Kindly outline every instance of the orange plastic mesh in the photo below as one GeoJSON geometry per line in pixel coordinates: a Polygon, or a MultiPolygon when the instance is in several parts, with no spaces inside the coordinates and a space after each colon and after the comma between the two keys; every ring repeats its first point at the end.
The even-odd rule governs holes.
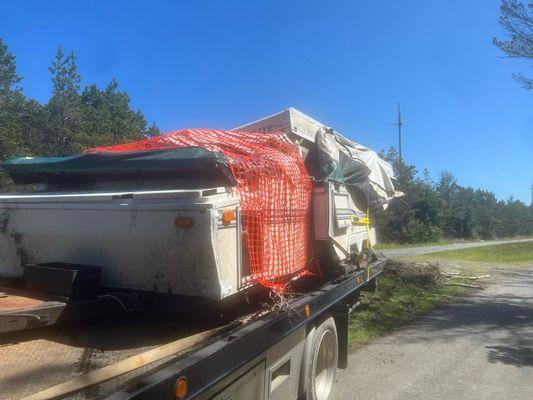
{"type": "Polygon", "coordinates": [[[87,152],[117,152],[167,148],[194,147],[199,146],[211,151],[219,151],[227,158],[231,172],[237,183],[237,190],[240,196],[245,240],[248,247],[250,270],[253,278],[263,285],[283,291],[290,279],[306,272],[309,259],[309,242],[308,233],[312,184],[297,148],[283,133],[259,133],[198,129],[188,129],[180,131],[174,131],[161,136],[127,144],[92,149],[87,152]]]}

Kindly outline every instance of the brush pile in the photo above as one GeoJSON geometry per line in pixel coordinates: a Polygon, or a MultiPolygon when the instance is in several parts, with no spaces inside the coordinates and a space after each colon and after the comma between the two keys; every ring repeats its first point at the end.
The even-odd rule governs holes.
{"type": "Polygon", "coordinates": [[[389,260],[383,270],[383,274],[390,277],[396,281],[404,283],[409,283],[426,288],[437,288],[442,287],[445,283],[445,276],[441,273],[438,263],[424,262],[418,263],[395,260],[389,260]]]}

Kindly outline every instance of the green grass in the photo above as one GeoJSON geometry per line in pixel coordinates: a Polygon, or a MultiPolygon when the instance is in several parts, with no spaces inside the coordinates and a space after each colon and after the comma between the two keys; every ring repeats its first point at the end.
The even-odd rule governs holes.
{"type": "MultiPolygon", "coordinates": [[[[425,247],[443,245],[451,244],[456,243],[468,243],[481,242],[481,240],[469,239],[443,239],[436,241],[432,242],[412,243],[381,243],[374,246],[374,249],[378,250],[399,249],[404,248],[421,247],[425,247]]],[[[516,236],[518,237],[502,238],[494,239],[496,240],[504,240],[525,239],[531,237],[520,236],[516,236]]]]}
{"type": "Polygon", "coordinates": [[[462,260],[466,261],[489,262],[523,263],[526,262],[533,263],[533,241],[528,242],[514,243],[495,245],[457,250],[451,250],[438,252],[425,255],[425,257],[432,258],[441,258],[462,260]]]}
{"type": "Polygon", "coordinates": [[[455,243],[472,242],[476,242],[476,240],[452,239],[443,239],[434,242],[412,243],[384,243],[375,245],[374,249],[378,250],[399,249],[404,248],[421,247],[425,247],[443,245],[455,243]]]}
{"type": "MultiPolygon", "coordinates": [[[[404,283],[398,282],[388,277],[379,277],[379,290],[375,293],[363,292],[363,304],[366,304],[366,308],[352,314],[349,327],[349,339],[350,347],[353,348],[369,342],[425,313],[437,305],[451,300],[460,293],[464,292],[466,288],[454,286],[445,286],[441,288],[424,288],[411,283],[404,283]]],[[[463,281],[457,279],[458,283],[463,281]]]]}

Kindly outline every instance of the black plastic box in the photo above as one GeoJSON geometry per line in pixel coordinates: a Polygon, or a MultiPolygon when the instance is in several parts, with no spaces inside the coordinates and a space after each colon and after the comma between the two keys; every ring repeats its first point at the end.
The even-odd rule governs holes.
{"type": "Polygon", "coordinates": [[[101,268],[102,267],[58,262],[48,262],[50,263],[30,264],[24,265],[25,286],[26,288],[66,297],[70,300],[82,300],[98,296],[100,282],[101,268]]]}

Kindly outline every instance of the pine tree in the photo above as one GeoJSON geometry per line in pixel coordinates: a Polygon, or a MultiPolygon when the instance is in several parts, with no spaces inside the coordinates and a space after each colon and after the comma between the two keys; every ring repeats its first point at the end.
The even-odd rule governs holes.
{"type": "Polygon", "coordinates": [[[18,82],[22,79],[16,72],[16,64],[14,55],[9,51],[7,46],[0,37],[0,95],[4,95],[11,91],[19,91],[22,89],[16,86],[18,82]]]}
{"type": "Polygon", "coordinates": [[[145,135],[147,138],[151,138],[156,137],[161,135],[161,132],[159,128],[154,121],[147,130],[145,135]]]}
{"type": "Polygon", "coordinates": [[[81,80],[76,62],[76,57],[73,51],[70,52],[68,56],[65,57],[64,53],[61,47],[59,47],[56,53],[55,59],[51,63],[49,70],[51,74],[52,84],[53,89],[51,97],[76,96],[80,88],[81,80]]]}
{"type": "Polygon", "coordinates": [[[84,141],[80,137],[82,124],[80,112],[81,112],[79,91],[81,82],[81,78],[79,74],[74,53],[71,51],[67,57],[60,46],[49,68],[51,74],[52,88],[52,95],[45,107],[48,122],[46,129],[43,133],[42,141],[46,153],[50,155],[64,155],[76,152],[82,149],[79,144],[84,141]]]}
{"type": "MultiPolygon", "coordinates": [[[[10,158],[21,156],[29,154],[32,145],[31,140],[31,134],[33,131],[33,113],[38,114],[40,107],[37,103],[27,101],[22,92],[22,88],[18,85],[21,79],[16,70],[16,59],[2,39],[0,37],[0,163],[10,158]]],[[[2,171],[0,171],[0,187],[4,189],[12,188],[12,183],[8,176],[2,171]]]]}
{"type": "Polygon", "coordinates": [[[130,97],[126,92],[118,90],[118,82],[114,77],[104,91],[104,100],[109,112],[109,134],[112,136],[108,138],[108,142],[113,144],[120,143],[125,143],[131,141],[143,139],[146,128],[146,121],[141,112],[131,110],[130,105],[130,97]]]}
{"type": "Polygon", "coordinates": [[[465,211],[464,206],[459,199],[459,195],[461,187],[457,184],[457,180],[452,173],[448,171],[445,171],[440,174],[440,178],[437,184],[436,188],[441,201],[441,208],[442,228],[444,236],[448,238],[460,237],[463,233],[463,224],[465,216],[465,211]]]}
{"type": "MultiPolygon", "coordinates": [[[[533,60],[533,1],[526,4],[516,0],[503,0],[500,7],[501,13],[499,20],[500,24],[506,32],[508,39],[503,41],[493,37],[493,43],[503,51],[508,57],[529,60],[533,60]]],[[[522,84],[522,86],[528,90],[533,90],[533,80],[520,73],[515,73],[512,77],[522,84]]]]}
{"type": "Polygon", "coordinates": [[[142,113],[138,111],[136,112],[130,108],[130,99],[126,92],[123,92],[118,89],[118,83],[114,78],[103,91],[95,85],[86,86],[81,95],[81,102],[83,107],[84,135],[85,140],[82,144],[85,148],[122,143],[144,139],[146,132],[146,122],[142,113]]]}

